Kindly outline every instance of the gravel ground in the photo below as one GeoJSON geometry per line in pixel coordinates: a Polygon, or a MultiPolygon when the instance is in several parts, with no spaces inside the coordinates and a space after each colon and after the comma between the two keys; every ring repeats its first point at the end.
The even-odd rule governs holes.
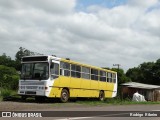
{"type": "Polygon", "coordinates": [[[35,103],[21,102],[5,101],[1,101],[0,104],[0,111],[18,111],[25,110],[23,111],[27,110],[25,111],[30,110],[44,110],[49,109],[53,110],[55,109],[57,110],[61,108],[68,107],[68,108],[71,107],[78,107],[76,106],[81,107],[85,106],[83,105],[82,105],[75,103],[35,103]]]}
{"type": "Polygon", "coordinates": [[[46,108],[50,107],[54,107],[52,105],[46,104],[31,103],[19,102],[4,101],[2,102],[0,102],[0,111],[8,111],[23,110],[33,110],[42,109],[48,107],[46,108]]]}

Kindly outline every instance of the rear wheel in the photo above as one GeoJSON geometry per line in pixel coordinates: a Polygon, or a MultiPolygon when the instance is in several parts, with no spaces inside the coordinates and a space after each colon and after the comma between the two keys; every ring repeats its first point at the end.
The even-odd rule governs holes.
{"type": "Polygon", "coordinates": [[[105,99],[105,95],[103,91],[100,91],[99,95],[99,99],[100,101],[104,101],[105,99]]]}
{"type": "Polygon", "coordinates": [[[60,101],[64,103],[66,103],[67,102],[69,98],[69,94],[68,90],[64,89],[63,89],[61,93],[60,101]]]}

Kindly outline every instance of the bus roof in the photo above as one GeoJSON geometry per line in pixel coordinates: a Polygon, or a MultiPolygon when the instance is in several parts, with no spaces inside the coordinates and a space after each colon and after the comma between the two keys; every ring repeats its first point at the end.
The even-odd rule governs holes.
{"type": "Polygon", "coordinates": [[[114,73],[118,73],[117,72],[110,70],[99,67],[94,66],[81,63],[70,60],[62,58],[61,57],[61,61],[70,63],[80,65],[85,67],[89,67],[95,69],[93,68],[100,70],[114,73]]]}
{"type": "MultiPolygon", "coordinates": [[[[59,58],[60,57],[52,56],[52,55],[24,56],[24,57],[22,57],[22,62],[24,60],[24,58],[31,58],[29,61],[33,61],[31,60],[32,58],[36,58],[37,57],[37,58],[41,58],[41,57],[44,58],[44,57],[48,57],[49,59],[59,60],[59,61],[68,62],[68,63],[77,64],[77,65],[81,65],[81,66],[89,67],[94,69],[98,69],[98,70],[107,71],[107,72],[117,73],[118,72],[112,71],[112,70],[105,69],[100,67],[92,66],[93,65],[83,64],[83,63],[79,63],[79,62],[73,61],[69,59],[65,59],[65,58],[59,58]]],[[[37,59],[36,59],[37,60],[37,59]]],[[[28,60],[27,61],[28,61],[28,60]]]]}

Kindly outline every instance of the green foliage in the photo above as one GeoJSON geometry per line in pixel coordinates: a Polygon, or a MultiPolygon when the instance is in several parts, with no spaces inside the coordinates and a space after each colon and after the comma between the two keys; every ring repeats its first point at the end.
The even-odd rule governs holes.
{"type": "Polygon", "coordinates": [[[9,67],[13,67],[17,70],[20,70],[21,64],[20,66],[20,62],[12,60],[11,57],[7,56],[4,52],[2,56],[0,56],[0,65],[8,66],[9,67]]]}
{"type": "Polygon", "coordinates": [[[31,51],[25,48],[21,47],[20,47],[18,52],[16,53],[15,58],[16,56],[16,61],[21,61],[21,58],[24,56],[31,56],[38,55],[42,55],[42,54],[34,52],[31,51]]]}
{"type": "Polygon", "coordinates": [[[3,88],[16,90],[18,87],[19,74],[17,72],[14,68],[5,66],[4,65],[0,65],[0,83],[3,88]]]}
{"type": "Polygon", "coordinates": [[[2,99],[8,97],[12,94],[12,90],[4,89],[2,89],[0,95],[2,98],[2,99]]]}
{"type": "Polygon", "coordinates": [[[1,94],[1,95],[5,97],[6,96],[10,95],[10,90],[17,90],[18,86],[19,79],[19,75],[17,71],[20,71],[21,69],[21,58],[24,56],[43,55],[42,54],[36,53],[21,47],[20,47],[18,52],[17,52],[15,56],[16,58],[16,60],[12,60],[11,57],[7,56],[4,52],[4,54],[0,56],[0,89],[4,88],[3,89],[3,90],[1,94]]]}
{"type": "Polygon", "coordinates": [[[21,47],[20,47],[18,52],[17,52],[15,56],[16,58],[16,60],[12,60],[11,57],[7,56],[4,52],[4,54],[0,56],[0,88],[1,86],[6,89],[16,90],[18,88],[18,84],[19,76],[17,72],[18,71],[22,70],[21,69],[21,58],[24,56],[42,55],[43,54],[36,53],[21,47]]]}
{"type": "Polygon", "coordinates": [[[105,67],[103,67],[103,69],[107,69],[112,70],[118,73],[117,74],[118,78],[117,76],[118,81],[118,85],[119,85],[126,82],[130,82],[132,80],[130,78],[125,75],[127,74],[125,74],[123,69],[119,68],[120,69],[116,68],[112,68],[112,69],[105,67]]]}
{"type": "Polygon", "coordinates": [[[30,54],[29,50],[27,50],[24,48],[20,47],[18,52],[16,53],[15,58],[16,56],[16,61],[21,61],[21,58],[24,56],[29,56],[30,54]]]}
{"type": "Polygon", "coordinates": [[[131,79],[125,75],[124,70],[122,69],[112,68],[112,70],[117,72],[118,78],[118,85],[122,84],[123,83],[131,81],[131,79]]]}
{"type": "Polygon", "coordinates": [[[15,56],[17,58],[14,60],[12,60],[11,57],[7,56],[4,52],[3,55],[0,56],[0,65],[2,65],[15,68],[18,72],[19,71],[21,70],[21,58],[24,56],[29,56],[38,55],[42,55],[42,54],[30,51],[30,50],[20,47],[15,56]]]}
{"type": "Polygon", "coordinates": [[[108,98],[104,101],[89,100],[85,101],[78,101],[75,103],[86,105],[93,106],[95,106],[99,105],[97,106],[102,105],[102,106],[109,105],[131,105],[134,104],[132,105],[137,104],[160,104],[160,102],[152,102],[150,101],[146,102],[148,101],[142,102],[138,102],[132,101],[132,100],[127,98],[122,100],[123,99],[121,99],[118,97],[114,98],[108,98]]]}
{"type": "Polygon", "coordinates": [[[137,67],[132,68],[127,71],[126,74],[127,77],[131,78],[131,80],[135,82],[139,82],[143,83],[150,84],[160,85],[160,59],[159,59],[155,62],[145,62],[141,64],[137,67]]]}

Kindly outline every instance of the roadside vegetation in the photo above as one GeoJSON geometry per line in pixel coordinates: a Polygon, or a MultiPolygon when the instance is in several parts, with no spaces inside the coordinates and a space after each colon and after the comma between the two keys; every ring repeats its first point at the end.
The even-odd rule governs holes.
{"type": "Polygon", "coordinates": [[[94,106],[98,106],[111,105],[131,105],[134,104],[132,105],[137,104],[160,104],[160,101],[158,102],[159,101],[155,102],[150,101],[142,102],[137,102],[133,101],[130,99],[124,99],[116,98],[112,98],[110,99],[106,99],[105,101],[91,100],[86,100],[78,101],[75,103],[81,104],[94,106]]]}
{"type": "Polygon", "coordinates": [[[16,70],[16,69],[12,67],[8,67],[3,65],[0,65],[0,100],[4,100],[2,99],[10,96],[16,93],[14,92],[17,90],[18,86],[19,75],[16,70]]]}
{"type": "MultiPolygon", "coordinates": [[[[15,52],[15,60],[12,60],[10,56],[7,56],[4,52],[0,57],[0,101],[1,101],[5,98],[9,97],[9,96],[17,94],[18,86],[18,82],[20,77],[21,63],[20,64],[21,58],[24,56],[28,56],[41,55],[43,54],[36,53],[24,48],[20,47],[16,54],[15,52]]],[[[150,84],[160,85],[160,59],[159,59],[155,62],[145,62],[141,64],[137,67],[131,68],[125,73],[123,69],[112,68],[112,70],[116,71],[118,75],[118,84],[119,88],[118,92],[120,92],[120,84],[131,81],[135,82],[139,82],[143,83],[150,84]]],[[[159,104],[160,102],[132,102],[131,99],[125,99],[123,100],[119,98],[121,97],[119,97],[112,99],[108,99],[103,102],[100,102],[96,100],[85,100],[79,101],[79,100],[75,103],[84,104],[94,105],[105,104],[159,104]]],[[[17,98],[18,98],[18,96],[14,96],[17,98]]],[[[107,67],[102,67],[105,68],[107,67]]]]}
{"type": "MultiPolygon", "coordinates": [[[[14,98],[10,96],[13,96],[17,94],[17,91],[16,90],[6,89],[0,89],[0,101],[10,98],[11,99],[12,99],[14,98]]],[[[13,97],[17,99],[21,97],[15,96],[17,97],[13,97]]]]}
{"type": "Polygon", "coordinates": [[[40,53],[36,53],[24,48],[20,47],[16,54],[15,55],[15,60],[12,60],[11,57],[6,55],[6,53],[3,53],[0,57],[0,101],[4,99],[4,98],[11,97],[9,96],[13,95],[17,94],[19,78],[20,78],[21,65],[20,61],[23,56],[36,55],[40,53]]]}
{"type": "MultiPolygon", "coordinates": [[[[11,57],[6,55],[6,53],[3,53],[0,57],[0,100],[1,100],[6,97],[8,97],[14,93],[16,93],[15,91],[19,90],[18,89],[18,81],[20,77],[21,65],[20,61],[23,56],[28,56],[41,55],[43,54],[33,52],[29,50],[22,47],[20,47],[16,54],[15,52],[15,60],[12,60],[11,57]]],[[[115,68],[111,69],[118,72],[118,84],[119,84],[130,81],[130,78],[126,76],[123,69],[118,69],[115,68]]]]}

